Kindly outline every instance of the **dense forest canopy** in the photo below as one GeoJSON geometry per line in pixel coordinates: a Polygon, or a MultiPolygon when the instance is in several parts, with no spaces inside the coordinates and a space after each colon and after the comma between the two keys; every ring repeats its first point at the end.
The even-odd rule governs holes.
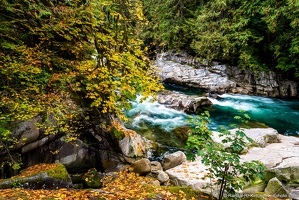
{"type": "Polygon", "coordinates": [[[299,2],[295,0],[268,0],[264,1],[230,0],[212,0],[208,1],[200,0],[168,0],[164,1],[143,0],[144,6],[145,14],[149,20],[149,25],[145,32],[145,41],[149,41],[154,44],[165,50],[174,49],[183,49],[188,51],[203,59],[224,61],[245,68],[249,68],[253,70],[268,70],[279,71],[289,75],[292,79],[294,74],[299,77],[299,30],[299,2]]]}

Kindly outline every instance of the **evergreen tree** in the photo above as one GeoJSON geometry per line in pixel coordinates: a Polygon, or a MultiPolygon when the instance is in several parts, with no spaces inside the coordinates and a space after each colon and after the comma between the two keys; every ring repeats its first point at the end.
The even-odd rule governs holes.
{"type": "Polygon", "coordinates": [[[216,60],[221,60],[245,68],[249,68],[253,70],[272,70],[276,71],[285,70],[291,75],[291,79],[294,74],[299,77],[298,58],[298,2],[290,0],[278,1],[266,1],[212,0],[202,7],[199,8],[196,19],[191,22],[196,25],[193,30],[194,39],[192,46],[199,56],[209,61],[216,60]]]}
{"type": "Polygon", "coordinates": [[[267,39],[270,43],[269,47],[274,63],[278,69],[285,71],[290,79],[295,73],[295,76],[299,77],[299,18],[299,2],[294,0],[274,1],[268,0],[263,10],[264,18],[267,25],[267,39]]]}
{"type": "Polygon", "coordinates": [[[160,0],[143,0],[144,10],[145,15],[149,21],[147,27],[146,25],[145,30],[144,38],[148,44],[153,43],[160,49],[168,50],[173,49],[188,49],[192,38],[191,32],[192,26],[187,25],[186,23],[189,19],[194,17],[194,12],[201,3],[195,0],[168,0],[164,1],[160,0]]]}

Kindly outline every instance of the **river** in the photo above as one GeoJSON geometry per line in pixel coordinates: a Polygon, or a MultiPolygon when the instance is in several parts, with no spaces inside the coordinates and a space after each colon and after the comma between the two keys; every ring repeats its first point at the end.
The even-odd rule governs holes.
{"type": "MultiPolygon", "coordinates": [[[[238,123],[234,120],[234,116],[240,115],[239,111],[242,110],[246,112],[251,118],[249,125],[253,127],[271,127],[275,129],[280,133],[286,135],[299,135],[299,99],[279,99],[256,96],[252,96],[235,94],[223,94],[217,99],[210,99],[213,104],[208,110],[211,116],[211,123],[208,125],[211,130],[218,130],[220,126],[224,126],[228,128],[230,123],[238,123]]],[[[183,112],[171,109],[164,106],[155,101],[153,103],[149,100],[140,103],[138,99],[133,104],[133,108],[125,113],[130,119],[126,125],[127,127],[132,129],[146,138],[150,141],[156,141],[155,146],[155,150],[151,156],[155,157],[164,152],[169,151],[174,151],[179,149],[183,149],[185,144],[178,135],[174,133],[178,128],[188,125],[186,121],[190,115],[183,112]]],[[[173,90],[190,95],[203,95],[202,90],[186,88],[172,85],[166,85],[166,89],[173,90]]]]}

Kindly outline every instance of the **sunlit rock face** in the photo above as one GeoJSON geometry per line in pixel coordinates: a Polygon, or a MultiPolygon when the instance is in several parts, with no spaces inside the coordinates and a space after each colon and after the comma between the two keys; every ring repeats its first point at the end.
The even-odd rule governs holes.
{"type": "Polygon", "coordinates": [[[195,68],[187,64],[183,64],[173,61],[167,59],[172,59],[163,54],[158,55],[154,65],[158,67],[157,73],[160,77],[161,81],[168,83],[172,83],[189,87],[205,89],[209,91],[214,91],[220,93],[228,92],[229,89],[236,87],[236,83],[229,80],[227,76],[222,75],[225,66],[218,66],[219,74],[216,69],[216,71],[210,70],[205,67],[195,68]]]}
{"type": "MultiPolygon", "coordinates": [[[[247,153],[241,156],[241,162],[249,162],[253,160],[261,161],[266,167],[265,179],[266,183],[275,177],[280,181],[289,186],[299,186],[299,154],[298,156],[299,148],[299,138],[281,135],[274,129],[270,128],[258,128],[256,129],[245,129],[244,133],[253,139],[256,146],[249,148],[247,153]]],[[[200,190],[209,193],[210,191],[204,188],[209,185],[211,180],[206,177],[209,172],[207,167],[201,161],[201,157],[197,157],[194,161],[187,161],[175,167],[165,170],[174,184],[179,185],[191,186],[194,189],[200,190]]],[[[216,131],[214,139],[217,143],[221,141],[221,139],[217,137],[217,133],[216,131]]],[[[260,192],[264,191],[266,184],[264,187],[259,188],[260,190],[255,192],[260,192]]],[[[217,186],[213,189],[217,192],[217,186]]],[[[236,130],[231,130],[232,134],[236,130]]],[[[293,191],[294,195],[296,195],[296,191],[293,191]]]]}
{"type": "Polygon", "coordinates": [[[204,89],[210,92],[216,92],[221,94],[227,92],[233,93],[255,95],[273,97],[294,97],[298,96],[298,82],[284,79],[283,76],[272,71],[266,72],[254,72],[248,69],[243,69],[237,66],[231,66],[215,62],[209,63],[199,62],[197,58],[193,57],[181,52],[179,53],[173,51],[164,53],[158,54],[154,64],[157,68],[157,73],[163,83],[172,83],[185,86],[204,89]]]}
{"type": "Polygon", "coordinates": [[[201,110],[202,107],[212,105],[212,102],[206,97],[202,97],[194,95],[191,95],[193,96],[183,94],[176,92],[172,92],[168,91],[170,92],[164,92],[159,94],[158,97],[158,102],[165,105],[166,107],[171,108],[182,111],[188,113],[196,113],[201,110]]]}

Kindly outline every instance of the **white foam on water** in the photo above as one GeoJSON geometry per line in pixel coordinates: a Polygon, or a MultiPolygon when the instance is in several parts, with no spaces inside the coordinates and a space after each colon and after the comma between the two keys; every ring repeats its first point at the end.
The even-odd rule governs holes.
{"type": "Polygon", "coordinates": [[[187,124],[186,119],[188,115],[183,112],[172,109],[160,104],[156,101],[152,102],[151,98],[144,101],[140,103],[140,97],[138,97],[136,101],[132,103],[133,107],[131,110],[127,111],[127,115],[133,117],[134,121],[133,120],[132,126],[136,128],[140,128],[140,123],[145,122],[151,125],[152,126],[160,126],[160,128],[168,132],[178,127],[183,126],[187,124]]]}
{"type": "Polygon", "coordinates": [[[266,97],[257,96],[253,96],[240,94],[230,94],[226,93],[218,96],[221,98],[227,98],[241,100],[259,101],[268,102],[274,102],[274,99],[266,97]]]}
{"type": "Polygon", "coordinates": [[[134,123],[133,121],[132,126],[136,128],[140,128],[139,124],[143,122],[147,122],[148,123],[152,125],[150,126],[158,126],[162,129],[168,132],[169,132],[178,127],[186,125],[187,123],[185,119],[186,118],[181,117],[169,118],[166,119],[158,118],[151,117],[147,115],[142,114],[134,118],[134,123]]]}
{"type": "Polygon", "coordinates": [[[257,110],[257,105],[251,102],[244,101],[244,99],[242,100],[238,100],[237,98],[231,99],[227,99],[224,97],[221,98],[223,99],[217,100],[218,99],[209,98],[213,105],[217,105],[223,107],[228,107],[232,108],[236,110],[251,111],[257,110]]]}
{"type": "MultiPolygon", "coordinates": [[[[244,95],[234,94],[225,94],[218,96],[221,98],[217,99],[209,98],[212,102],[215,109],[218,110],[222,110],[220,118],[215,121],[211,117],[211,123],[209,127],[217,128],[220,125],[226,125],[234,116],[239,115],[236,111],[243,110],[248,114],[253,121],[263,122],[271,127],[276,128],[282,133],[298,134],[299,130],[299,104],[297,100],[293,101],[289,101],[264,97],[244,95]],[[224,118],[223,119],[223,115],[228,117],[224,118]]],[[[168,108],[156,101],[152,102],[148,99],[140,103],[140,98],[139,96],[133,104],[133,109],[126,113],[134,120],[132,126],[139,128],[143,128],[144,125],[151,127],[152,126],[159,126],[159,129],[169,132],[178,127],[189,124],[185,121],[190,116],[183,112],[168,108]]]]}

